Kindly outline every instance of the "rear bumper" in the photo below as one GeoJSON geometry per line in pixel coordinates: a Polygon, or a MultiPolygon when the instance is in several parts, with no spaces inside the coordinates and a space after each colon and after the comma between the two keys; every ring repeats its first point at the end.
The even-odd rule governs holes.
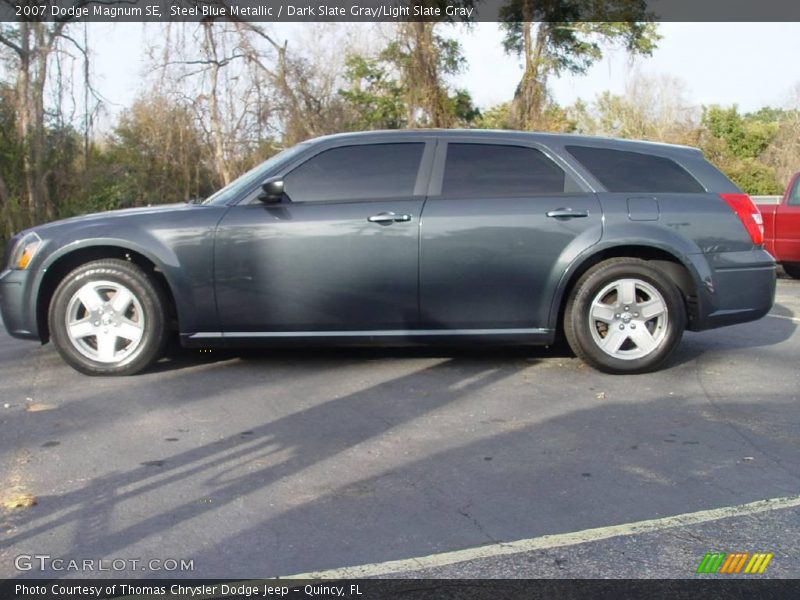
{"type": "Polygon", "coordinates": [[[763,248],[745,252],[719,253],[705,256],[708,263],[705,274],[702,278],[702,288],[698,298],[700,305],[699,317],[693,325],[692,330],[703,330],[756,320],[766,315],[774,305],[776,286],[776,265],[771,256],[763,248]]]}
{"type": "Polygon", "coordinates": [[[40,340],[36,320],[36,310],[29,300],[30,296],[28,292],[30,272],[22,271],[7,270],[0,273],[0,311],[6,329],[11,336],[23,339],[40,340]]]}

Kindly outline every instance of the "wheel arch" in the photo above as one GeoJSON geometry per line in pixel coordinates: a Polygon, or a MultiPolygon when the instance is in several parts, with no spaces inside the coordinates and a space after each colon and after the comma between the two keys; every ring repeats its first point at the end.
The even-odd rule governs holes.
{"type": "Polygon", "coordinates": [[[612,245],[600,248],[594,247],[593,251],[577,259],[565,273],[561,280],[551,310],[551,327],[560,333],[563,329],[562,325],[569,296],[582,275],[599,263],[612,258],[636,258],[648,261],[659,267],[673,282],[680,291],[684,301],[690,330],[692,324],[698,320],[700,315],[699,301],[700,285],[700,278],[691,262],[672,251],[659,246],[641,242],[612,245]]]}
{"type": "Polygon", "coordinates": [[[48,311],[55,291],[59,284],[70,272],[84,264],[97,260],[108,259],[118,259],[130,262],[142,269],[161,290],[167,302],[169,321],[179,322],[179,313],[174,290],[174,285],[159,259],[147,251],[129,244],[103,241],[74,248],[68,248],[50,257],[44,266],[35,296],[35,315],[40,338],[43,344],[49,341],[50,335],[48,320],[48,311]]]}

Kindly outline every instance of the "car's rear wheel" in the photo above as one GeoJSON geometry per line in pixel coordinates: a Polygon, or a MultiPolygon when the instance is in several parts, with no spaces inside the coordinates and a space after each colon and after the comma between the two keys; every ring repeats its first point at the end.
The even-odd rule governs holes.
{"type": "Polygon", "coordinates": [[[564,328],[568,343],[577,356],[598,370],[618,374],[646,372],[656,370],[666,361],[679,343],[686,325],[686,313],[680,289],[661,271],[644,260],[630,258],[617,258],[602,262],[590,269],[578,280],[569,298],[565,313],[564,328]]]}
{"type": "Polygon", "coordinates": [[[139,372],[161,356],[166,338],[165,302],[160,291],[141,269],[128,261],[109,259],[85,264],[73,271],[60,283],[53,296],[49,312],[49,327],[54,344],[65,361],[80,372],[90,375],[129,375],[139,372]]]}
{"type": "Polygon", "coordinates": [[[800,263],[790,263],[788,264],[782,264],[783,268],[786,274],[795,279],[800,279],[800,263]]]}

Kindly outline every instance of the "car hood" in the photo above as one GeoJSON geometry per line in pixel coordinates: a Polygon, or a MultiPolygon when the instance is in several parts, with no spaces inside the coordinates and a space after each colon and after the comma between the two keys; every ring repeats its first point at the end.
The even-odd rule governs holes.
{"type": "Polygon", "coordinates": [[[32,230],[41,233],[45,233],[51,230],[60,228],[63,226],[73,224],[101,224],[107,222],[117,223],[121,220],[135,218],[146,215],[172,213],[197,208],[197,205],[181,203],[123,209],[94,213],[69,218],[51,222],[32,228],[32,230]]]}

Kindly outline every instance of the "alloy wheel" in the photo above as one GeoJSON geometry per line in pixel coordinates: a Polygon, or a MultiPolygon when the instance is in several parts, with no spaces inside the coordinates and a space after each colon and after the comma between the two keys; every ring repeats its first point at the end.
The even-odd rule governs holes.
{"type": "Polygon", "coordinates": [[[140,347],[145,331],[145,315],[139,300],[132,291],[120,283],[109,281],[91,281],[79,288],[69,301],[66,313],[66,328],[69,340],[74,347],[84,356],[96,362],[107,364],[116,364],[124,362],[132,358],[140,347]]]}
{"type": "Polygon", "coordinates": [[[646,356],[657,350],[663,342],[667,334],[668,316],[667,304],[663,297],[653,285],[640,279],[627,278],[617,280],[607,285],[596,294],[589,308],[589,317],[590,329],[593,340],[602,351],[615,358],[626,360],[635,360],[646,356]]]}

